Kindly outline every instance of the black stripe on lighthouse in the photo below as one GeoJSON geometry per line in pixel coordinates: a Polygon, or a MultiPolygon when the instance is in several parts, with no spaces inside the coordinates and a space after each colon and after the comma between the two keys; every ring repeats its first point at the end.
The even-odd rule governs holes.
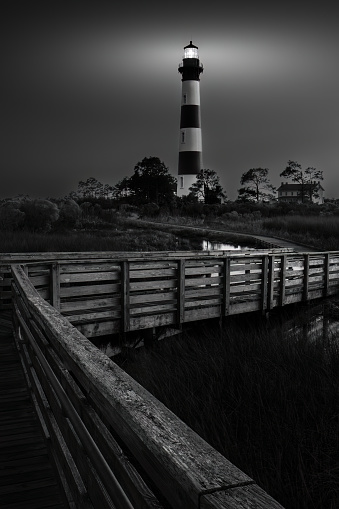
{"type": "Polygon", "coordinates": [[[201,127],[200,122],[200,106],[198,105],[182,105],[181,110],[180,128],[194,127],[199,128],[201,127]]]}
{"type": "Polygon", "coordinates": [[[202,153],[199,151],[183,151],[179,152],[178,175],[195,175],[199,173],[202,167],[202,153]]]}

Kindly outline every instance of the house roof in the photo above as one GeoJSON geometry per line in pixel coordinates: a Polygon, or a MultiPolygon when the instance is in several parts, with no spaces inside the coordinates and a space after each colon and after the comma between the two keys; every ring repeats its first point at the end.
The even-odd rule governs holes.
{"type": "Polygon", "coordinates": [[[324,190],[324,189],[319,182],[314,183],[304,184],[304,186],[301,185],[303,184],[282,183],[278,189],[276,190],[279,191],[299,191],[301,192],[303,188],[305,190],[303,191],[308,191],[312,189],[317,188],[324,190]]]}

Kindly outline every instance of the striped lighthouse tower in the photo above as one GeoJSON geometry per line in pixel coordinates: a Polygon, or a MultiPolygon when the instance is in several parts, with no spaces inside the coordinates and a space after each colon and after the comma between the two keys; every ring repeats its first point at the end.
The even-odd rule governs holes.
{"type": "Polygon", "coordinates": [[[180,125],[179,157],[178,170],[178,177],[177,196],[183,196],[189,194],[189,189],[196,180],[196,176],[202,168],[202,141],[201,130],[200,107],[200,75],[203,71],[203,67],[199,60],[198,47],[193,45],[191,40],[190,44],[184,47],[184,57],[178,69],[182,76],[181,114],[180,125]]]}

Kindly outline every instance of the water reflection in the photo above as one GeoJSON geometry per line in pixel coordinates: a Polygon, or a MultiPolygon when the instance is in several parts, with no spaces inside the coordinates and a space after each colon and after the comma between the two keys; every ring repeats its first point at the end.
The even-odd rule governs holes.
{"type": "Polygon", "coordinates": [[[239,245],[233,244],[214,242],[207,240],[203,240],[202,243],[202,250],[205,251],[211,251],[215,250],[226,251],[230,250],[231,251],[236,250],[247,249],[249,248],[243,248],[239,245]]]}
{"type": "MultiPolygon", "coordinates": [[[[285,308],[275,308],[270,316],[270,329],[272,333],[282,330],[286,338],[293,337],[302,337],[304,341],[316,342],[320,340],[325,347],[327,341],[337,341],[339,333],[339,305],[338,296],[326,299],[321,302],[310,303],[306,305],[302,304],[292,305],[285,308]]],[[[103,353],[110,357],[120,354],[122,350],[118,335],[116,336],[104,336],[90,339],[103,353]]],[[[137,348],[145,346],[144,331],[135,331],[129,334],[128,338],[129,346],[125,337],[125,347],[133,348],[137,348]]],[[[167,336],[172,337],[178,333],[177,329],[165,328],[159,331],[159,335],[156,339],[165,339],[167,336]]]]}
{"type": "Polygon", "coordinates": [[[310,303],[306,306],[299,304],[298,309],[293,317],[288,319],[284,320],[281,326],[286,336],[295,335],[303,336],[304,340],[310,341],[329,340],[337,338],[339,333],[339,304],[337,300],[329,298],[319,303],[310,303]]]}

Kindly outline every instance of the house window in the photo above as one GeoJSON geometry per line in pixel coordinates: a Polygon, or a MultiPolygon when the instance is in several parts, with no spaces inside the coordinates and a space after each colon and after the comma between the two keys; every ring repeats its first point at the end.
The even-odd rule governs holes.
{"type": "Polygon", "coordinates": [[[185,143],[185,131],[181,131],[181,143],[185,143]]]}
{"type": "Polygon", "coordinates": [[[183,94],[183,104],[187,104],[187,94],[185,94],[187,93],[183,94]]]}
{"type": "Polygon", "coordinates": [[[184,178],[182,175],[180,178],[180,188],[183,189],[184,187],[184,178]]]}

